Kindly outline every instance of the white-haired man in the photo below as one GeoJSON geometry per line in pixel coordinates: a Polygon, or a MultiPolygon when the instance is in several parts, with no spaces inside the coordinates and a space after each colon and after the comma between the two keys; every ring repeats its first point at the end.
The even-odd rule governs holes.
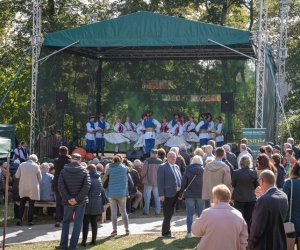
{"type": "Polygon", "coordinates": [[[34,225],[33,220],[34,208],[34,204],[36,200],[40,200],[40,193],[39,184],[41,180],[41,173],[38,163],[38,158],[35,154],[31,154],[26,162],[21,163],[15,175],[16,178],[19,178],[19,188],[20,204],[17,225],[21,225],[25,208],[25,205],[27,201],[29,202],[28,217],[28,226],[34,225]]]}
{"type": "Polygon", "coordinates": [[[176,160],[176,153],[170,150],[167,156],[167,162],[159,166],[157,176],[158,190],[160,199],[163,203],[163,217],[164,215],[162,226],[162,236],[168,238],[172,237],[170,227],[170,223],[173,215],[176,202],[178,198],[179,192],[181,189],[181,184],[182,178],[179,167],[175,164],[176,160]]]}

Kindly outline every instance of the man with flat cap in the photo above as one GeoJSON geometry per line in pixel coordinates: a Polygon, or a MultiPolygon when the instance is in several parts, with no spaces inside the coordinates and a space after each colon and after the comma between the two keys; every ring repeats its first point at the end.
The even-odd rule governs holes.
{"type": "Polygon", "coordinates": [[[141,176],[144,182],[144,205],[143,214],[147,215],[148,213],[149,215],[149,211],[151,196],[151,192],[153,193],[155,205],[155,213],[156,215],[160,214],[160,211],[161,207],[157,184],[157,174],[159,166],[163,163],[161,159],[158,158],[158,153],[157,149],[152,149],[150,152],[150,157],[145,160],[143,166],[141,176]]]}

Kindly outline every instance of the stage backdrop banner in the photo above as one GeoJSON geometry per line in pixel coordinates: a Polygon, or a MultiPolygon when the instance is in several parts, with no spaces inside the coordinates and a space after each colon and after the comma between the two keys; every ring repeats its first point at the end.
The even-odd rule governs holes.
{"type": "Polygon", "coordinates": [[[8,154],[9,154],[11,146],[11,140],[7,138],[1,137],[0,138],[0,158],[7,158],[8,154]]]}
{"type": "Polygon", "coordinates": [[[254,159],[255,159],[258,154],[259,154],[259,150],[261,146],[265,145],[266,139],[266,128],[243,128],[242,131],[242,137],[248,139],[248,144],[247,146],[252,150],[254,159]]]}

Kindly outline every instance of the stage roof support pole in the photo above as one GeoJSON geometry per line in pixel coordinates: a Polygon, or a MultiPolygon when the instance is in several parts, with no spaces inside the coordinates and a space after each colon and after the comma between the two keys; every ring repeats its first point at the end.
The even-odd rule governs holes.
{"type": "Polygon", "coordinates": [[[101,60],[99,60],[98,65],[97,72],[96,89],[96,108],[97,114],[98,116],[100,112],[103,112],[102,107],[101,97],[102,87],[102,77],[103,61],[101,60]]]}
{"type": "Polygon", "coordinates": [[[30,153],[34,153],[36,149],[35,145],[36,143],[37,118],[37,101],[36,103],[37,95],[38,70],[38,60],[40,53],[42,43],[41,28],[42,3],[42,0],[33,0],[33,31],[31,43],[32,45],[32,74],[31,95],[30,126],[30,153]]]}
{"type": "Polygon", "coordinates": [[[268,33],[267,29],[268,23],[268,0],[260,0],[259,7],[259,28],[257,34],[257,51],[256,74],[256,101],[255,124],[255,128],[263,128],[263,117],[264,102],[265,80],[265,56],[266,46],[268,42],[268,33]]]}
{"type": "MultiPolygon", "coordinates": [[[[278,107],[277,107],[276,122],[278,125],[282,120],[283,116],[286,123],[290,138],[291,136],[290,131],[288,125],[288,123],[285,116],[284,109],[285,98],[287,95],[289,90],[288,85],[286,79],[286,61],[288,57],[287,40],[288,42],[288,34],[289,16],[288,16],[290,8],[290,4],[291,0],[280,0],[280,17],[279,15],[280,21],[279,32],[280,36],[278,38],[278,44],[276,57],[277,65],[277,75],[276,79],[277,83],[278,101],[277,103],[278,107]],[[282,116],[279,116],[282,111],[282,116]],[[279,106],[281,106],[281,110],[280,108],[279,106]]],[[[276,137],[278,139],[279,129],[277,125],[276,133],[276,137]]]]}

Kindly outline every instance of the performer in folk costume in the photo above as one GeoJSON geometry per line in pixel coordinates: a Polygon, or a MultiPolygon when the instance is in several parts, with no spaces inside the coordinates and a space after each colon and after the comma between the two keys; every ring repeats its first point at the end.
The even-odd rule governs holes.
{"type": "Polygon", "coordinates": [[[123,133],[126,131],[126,127],[121,122],[121,118],[119,117],[117,117],[113,128],[114,132],[112,133],[106,134],[104,135],[106,140],[110,143],[113,144],[115,144],[115,153],[116,155],[119,151],[119,148],[120,144],[125,142],[129,144],[130,140],[128,138],[124,137],[123,133]]]}
{"type": "Polygon", "coordinates": [[[167,118],[165,117],[163,117],[162,120],[161,124],[160,131],[161,132],[167,133],[169,131],[167,118]]]}
{"type": "Polygon", "coordinates": [[[135,126],[137,125],[133,123],[128,115],[126,116],[126,120],[124,124],[128,132],[129,131],[135,131],[137,126],[135,126]]]}
{"type": "Polygon", "coordinates": [[[150,153],[151,149],[153,149],[155,145],[155,130],[158,131],[160,131],[161,124],[156,120],[152,117],[153,113],[152,111],[147,111],[147,115],[143,122],[143,125],[145,129],[145,152],[148,156],[150,153]]]}
{"type": "Polygon", "coordinates": [[[216,120],[217,125],[216,126],[216,132],[215,130],[216,136],[215,138],[216,144],[217,147],[221,147],[224,143],[223,128],[222,120],[221,116],[217,116],[215,120],[216,120]]]}
{"type": "Polygon", "coordinates": [[[87,132],[85,136],[86,140],[86,151],[92,153],[93,153],[96,129],[94,119],[95,121],[95,117],[94,115],[90,115],[89,117],[89,121],[86,124],[86,130],[87,132]]]}
{"type": "Polygon", "coordinates": [[[171,137],[171,133],[170,135],[169,130],[168,124],[169,124],[166,117],[163,117],[162,120],[160,130],[160,134],[159,132],[156,136],[155,143],[155,145],[158,145],[165,144],[167,140],[171,137]]]}
{"type": "Polygon", "coordinates": [[[215,127],[212,117],[211,113],[208,112],[207,115],[207,120],[209,123],[208,130],[207,128],[208,134],[208,140],[210,140],[214,138],[214,136],[212,132],[214,131],[215,127]]]}
{"type": "Polygon", "coordinates": [[[134,143],[134,148],[138,148],[143,150],[145,153],[145,137],[144,139],[145,129],[143,123],[146,116],[146,113],[143,113],[140,120],[137,124],[136,131],[139,137],[135,144],[134,143]]]}
{"type": "MultiPolygon", "coordinates": [[[[124,136],[130,140],[130,143],[133,142],[137,141],[139,138],[139,136],[137,132],[136,131],[137,125],[132,122],[131,121],[129,116],[127,114],[126,119],[126,120],[124,124],[126,128],[126,130],[123,134],[123,136],[124,136]]],[[[130,144],[127,144],[127,150],[131,149],[130,148],[130,144]]]]}
{"type": "Polygon", "coordinates": [[[188,121],[183,125],[184,135],[184,139],[188,142],[198,142],[199,140],[198,136],[197,135],[194,131],[196,126],[194,122],[194,117],[192,116],[190,116],[188,121]]]}
{"type": "Polygon", "coordinates": [[[105,117],[103,113],[100,113],[98,117],[99,119],[95,122],[96,132],[96,153],[98,157],[98,153],[101,152],[101,155],[104,156],[105,140],[104,136],[106,130],[110,129],[110,125],[105,121],[105,117]]]}
{"type": "Polygon", "coordinates": [[[21,143],[14,149],[14,153],[13,160],[14,160],[18,159],[21,163],[26,161],[28,159],[29,153],[27,149],[26,148],[27,145],[25,141],[21,141],[21,143]]]}
{"type": "Polygon", "coordinates": [[[169,131],[173,130],[172,129],[177,123],[179,116],[179,114],[178,113],[174,113],[173,116],[173,118],[168,124],[169,131]]]}
{"type": "Polygon", "coordinates": [[[199,131],[199,136],[200,146],[207,145],[208,139],[208,129],[209,123],[207,119],[207,113],[202,113],[204,114],[201,114],[202,119],[197,125],[195,129],[198,133],[199,131]]]}
{"type": "Polygon", "coordinates": [[[178,147],[183,144],[185,144],[189,149],[191,145],[187,143],[184,139],[183,132],[183,120],[180,116],[176,123],[173,127],[171,131],[171,136],[167,141],[165,144],[165,146],[170,147],[178,147]]]}

